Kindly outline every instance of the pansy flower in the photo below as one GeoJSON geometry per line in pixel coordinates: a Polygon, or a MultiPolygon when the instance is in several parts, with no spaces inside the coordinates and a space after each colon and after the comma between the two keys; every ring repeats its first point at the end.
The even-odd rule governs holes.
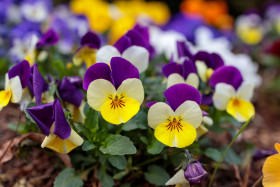
{"type": "Polygon", "coordinates": [[[129,61],[135,66],[136,66],[140,73],[144,72],[147,69],[149,61],[149,51],[147,50],[149,47],[148,43],[146,41],[143,37],[138,31],[134,30],[130,30],[122,37],[112,46],[110,45],[106,45],[100,48],[97,53],[96,56],[96,61],[99,62],[103,62],[109,64],[110,64],[111,58],[114,57],[121,57],[129,61]]]}
{"type": "Polygon", "coordinates": [[[83,143],[83,139],[72,129],[67,121],[63,111],[63,109],[58,99],[57,98],[54,102],[26,109],[35,122],[36,122],[38,126],[46,136],[44,140],[41,145],[42,149],[46,147],[60,153],[64,154],[69,152],[75,148],[83,143]]]}
{"type": "Polygon", "coordinates": [[[27,85],[29,80],[30,72],[30,67],[29,62],[25,60],[20,63],[16,65],[6,74],[5,79],[5,90],[0,91],[0,110],[7,105],[10,101],[13,103],[19,103],[22,97],[23,91],[23,90],[27,85]]]}
{"type": "Polygon", "coordinates": [[[95,63],[96,63],[96,53],[97,51],[100,47],[101,42],[99,36],[96,34],[92,32],[87,32],[81,39],[81,47],[76,50],[73,60],[74,64],[78,66],[82,64],[84,61],[88,68],[89,67],[95,63]]]}
{"type": "Polygon", "coordinates": [[[163,74],[168,78],[167,81],[167,88],[169,88],[169,87],[179,83],[186,83],[197,88],[198,88],[199,84],[199,79],[197,74],[196,68],[193,62],[189,60],[185,59],[183,63],[184,64],[180,64],[175,62],[171,62],[165,65],[162,69],[163,74]]]}
{"type": "Polygon", "coordinates": [[[42,37],[40,39],[36,45],[37,49],[38,48],[45,46],[49,46],[54,45],[58,42],[59,38],[58,34],[52,29],[50,29],[45,33],[44,33],[42,37]]]}
{"type": "Polygon", "coordinates": [[[195,141],[197,134],[196,130],[200,125],[202,121],[202,112],[199,106],[201,102],[201,96],[198,90],[192,86],[184,83],[180,83],[172,86],[166,90],[164,94],[167,101],[166,103],[160,102],[153,104],[150,108],[148,112],[148,122],[149,126],[155,129],[154,136],[161,142],[166,145],[170,147],[175,147],[182,148],[191,145],[195,141]]]}
{"type": "Polygon", "coordinates": [[[254,107],[250,101],[252,99],[254,87],[253,85],[247,82],[243,82],[242,76],[239,70],[232,66],[224,66],[217,69],[213,74],[210,79],[210,84],[215,87],[215,91],[213,97],[214,106],[219,110],[225,110],[231,115],[239,121],[243,122],[249,120],[255,113],[254,107]]]}
{"type": "Polygon", "coordinates": [[[263,175],[263,179],[262,183],[264,187],[276,187],[280,186],[280,144],[276,143],[275,145],[275,149],[276,149],[278,153],[268,157],[265,161],[262,169],[263,175]]]}
{"type": "Polygon", "coordinates": [[[87,96],[88,104],[94,109],[101,112],[102,117],[107,121],[113,124],[118,124],[125,123],[131,119],[139,110],[144,98],[144,91],[142,83],[139,79],[139,73],[136,67],[134,66],[128,61],[120,57],[113,57],[110,62],[110,66],[105,63],[97,63],[93,65],[86,71],[83,84],[83,88],[87,91],[87,96]]]}

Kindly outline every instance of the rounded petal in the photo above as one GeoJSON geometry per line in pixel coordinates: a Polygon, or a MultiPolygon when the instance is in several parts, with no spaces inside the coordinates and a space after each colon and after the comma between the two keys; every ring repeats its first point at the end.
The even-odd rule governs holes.
{"type": "Polygon", "coordinates": [[[280,154],[276,154],[267,158],[265,162],[264,163],[262,171],[263,173],[263,186],[266,187],[279,187],[280,185],[280,154]]]}
{"type": "Polygon", "coordinates": [[[182,76],[177,73],[175,73],[171,74],[169,77],[168,75],[167,84],[167,88],[168,88],[176,84],[182,83],[186,83],[185,82],[182,76]]]}
{"type": "Polygon", "coordinates": [[[149,110],[148,113],[148,124],[150,127],[155,129],[158,125],[165,123],[167,123],[167,119],[171,116],[174,116],[175,114],[171,107],[165,103],[161,102],[159,102],[157,103],[152,105],[149,110]]]}
{"type": "Polygon", "coordinates": [[[25,60],[23,60],[23,61],[19,63],[9,70],[8,74],[9,78],[10,79],[15,78],[13,77],[19,76],[21,82],[22,88],[25,88],[28,84],[31,70],[29,62],[25,60]]]}
{"type": "Polygon", "coordinates": [[[182,64],[177,63],[173,62],[171,62],[163,66],[162,71],[162,73],[166,76],[164,77],[169,77],[171,74],[176,73],[180,75],[184,74],[183,73],[183,68],[182,64]]]}
{"type": "Polygon", "coordinates": [[[102,47],[97,51],[96,56],[96,62],[103,62],[107,64],[110,64],[111,58],[114,57],[120,57],[121,55],[117,49],[113,46],[109,45],[106,45],[102,47]]]}
{"type": "Polygon", "coordinates": [[[141,105],[144,99],[144,89],[141,81],[138,79],[132,78],[134,79],[128,79],[124,80],[117,90],[118,95],[119,94],[122,94],[126,96],[127,97],[134,99],[141,105]]]}
{"type": "Polygon", "coordinates": [[[17,76],[9,80],[9,84],[11,91],[12,95],[11,100],[11,102],[16,103],[17,103],[21,100],[23,91],[21,83],[19,76],[17,76]]]}
{"type": "Polygon", "coordinates": [[[196,73],[190,73],[185,82],[186,82],[186,84],[190,85],[196,88],[198,88],[199,84],[199,78],[196,73]]]}
{"type": "Polygon", "coordinates": [[[182,120],[183,122],[193,126],[194,128],[198,128],[200,125],[202,121],[202,112],[199,106],[196,102],[192,101],[186,101],[178,107],[175,112],[175,115],[178,116],[182,117],[182,120]]]}
{"type": "Polygon", "coordinates": [[[208,69],[206,64],[204,62],[200,61],[196,61],[195,66],[196,64],[197,72],[202,81],[205,82],[207,81],[207,69],[208,69]]]}
{"type": "Polygon", "coordinates": [[[174,147],[183,148],[190,145],[195,141],[197,134],[197,133],[194,127],[186,123],[181,123],[181,124],[180,128],[179,128],[168,129],[168,127],[166,123],[165,123],[158,125],[155,129],[155,136],[157,140],[166,145],[170,147],[174,147]]]}
{"type": "Polygon", "coordinates": [[[197,71],[194,63],[192,63],[194,62],[186,59],[185,59],[183,63],[183,76],[185,80],[189,75],[189,74],[193,73],[197,73],[197,71]]]}
{"type": "Polygon", "coordinates": [[[280,144],[278,143],[276,143],[275,145],[275,149],[279,152],[277,153],[280,153],[280,144]]]}
{"type": "Polygon", "coordinates": [[[140,109],[140,104],[136,100],[131,98],[125,97],[125,98],[121,100],[123,101],[125,106],[113,108],[111,104],[112,102],[112,100],[108,100],[102,105],[101,110],[101,114],[104,119],[109,122],[117,125],[123,123],[125,123],[130,120],[133,116],[137,114],[140,109]]]}
{"type": "Polygon", "coordinates": [[[89,44],[92,48],[98,48],[96,49],[100,48],[101,41],[100,40],[99,36],[97,34],[90,31],[86,33],[81,39],[81,45],[89,44]]]}
{"type": "Polygon", "coordinates": [[[88,104],[94,109],[98,111],[100,111],[102,106],[106,101],[110,95],[116,94],[116,90],[112,83],[104,79],[98,79],[94,81],[90,83],[90,84],[87,91],[87,96],[88,104]]]}
{"type": "Polygon", "coordinates": [[[226,111],[236,119],[241,122],[244,122],[250,119],[255,113],[255,109],[252,103],[249,102],[241,99],[231,99],[226,109],[226,111]]]}
{"type": "Polygon", "coordinates": [[[136,66],[140,73],[144,72],[148,67],[149,61],[149,52],[145,48],[138,46],[132,46],[128,48],[123,52],[122,57],[126,59],[131,62],[134,66],[136,66]]]}
{"type": "Polygon", "coordinates": [[[230,85],[224,83],[220,83],[216,86],[215,91],[215,92],[213,96],[213,102],[215,107],[220,110],[224,110],[226,109],[229,102],[231,98],[235,96],[235,92],[234,88],[230,85]]]}
{"type": "Polygon", "coordinates": [[[249,101],[252,99],[254,90],[254,85],[252,83],[244,82],[238,89],[237,93],[237,97],[244,100],[249,101]]]}
{"type": "Polygon", "coordinates": [[[12,92],[3,90],[1,91],[0,92],[0,111],[1,111],[3,107],[7,106],[11,98],[11,93],[12,92]]]}

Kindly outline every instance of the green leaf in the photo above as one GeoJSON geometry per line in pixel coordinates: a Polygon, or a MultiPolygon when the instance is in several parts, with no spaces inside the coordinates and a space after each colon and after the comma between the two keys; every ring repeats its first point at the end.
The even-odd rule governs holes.
{"type": "Polygon", "coordinates": [[[107,187],[112,187],[114,185],[114,181],[113,178],[104,171],[100,169],[99,171],[98,169],[97,175],[99,180],[101,181],[102,185],[102,186],[107,187]]]}
{"type": "Polygon", "coordinates": [[[134,146],[132,141],[127,137],[119,135],[111,135],[107,137],[105,141],[105,145],[104,145],[100,147],[100,151],[104,153],[104,154],[117,155],[134,154],[136,153],[136,147],[134,146]]]}
{"type": "Polygon", "coordinates": [[[238,154],[236,154],[234,150],[230,148],[229,148],[227,153],[225,157],[225,161],[229,164],[232,165],[233,163],[237,165],[240,165],[242,162],[242,160],[238,154]]]}
{"type": "Polygon", "coordinates": [[[88,151],[94,149],[96,147],[92,141],[87,140],[87,141],[84,142],[82,146],[82,150],[84,151],[88,151]]]}
{"type": "Polygon", "coordinates": [[[127,165],[127,161],[125,157],[125,156],[120,155],[122,156],[115,155],[117,156],[110,156],[108,159],[111,164],[118,169],[121,170],[125,169],[127,165]]]}
{"type": "Polygon", "coordinates": [[[164,169],[160,167],[155,165],[152,165],[148,167],[148,172],[147,172],[144,174],[146,179],[147,180],[152,184],[158,185],[158,186],[162,185],[166,185],[164,184],[169,180],[170,176],[169,175],[164,169]]]}
{"type": "Polygon", "coordinates": [[[81,176],[77,176],[75,170],[72,168],[67,168],[65,169],[59,173],[59,174],[55,179],[54,183],[54,187],[79,187],[83,186],[83,180],[79,177],[81,176]]]}
{"type": "Polygon", "coordinates": [[[164,146],[164,144],[163,144],[156,139],[153,139],[151,145],[149,145],[147,151],[149,154],[154,154],[152,155],[159,154],[161,152],[164,146]]]}
{"type": "Polygon", "coordinates": [[[91,132],[95,132],[99,129],[98,122],[98,112],[91,108],[89,108],[86,113],[85,124],[85,126],[89,129],[90,129],[91,132]]]}
{"type": "Polygon", "coordinates": [[[208,157],[212,159],[217,162],[218,162],[222,154],[221,153],[219,150],[212,148],[207,148],[204,154],[208,157]]]}

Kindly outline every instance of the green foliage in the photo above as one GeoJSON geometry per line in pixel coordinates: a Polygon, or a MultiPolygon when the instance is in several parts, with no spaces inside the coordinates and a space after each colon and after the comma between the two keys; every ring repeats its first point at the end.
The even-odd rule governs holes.
{"type": "Polygon", "coordinates": [[[82,150],[84,151],[88,151],[94,149],[96,147],[92,141],[88,141],[88,140],[84,142],[82,146],[82,150]]]}
{"type": "Polygon", "coordinates": [[[164,147],[164,144],[163,144],[156,139],[154,138],[151,143],[152,144],[148,145],[147,151],[148,153],[153,155],[158,154],[161,152],[164,147]]]}
{"type": "Polygon", "coordinates": [[[150,165],[152,166],[148,166],[148,171],[144,174],[147,181],[148,181],[152,184],[154,184],[160,186],[165,185],[165,184],[169,179],[170,177],[168,173],[161,167],[154,165],[150,165]]]}
{"type": "Polygon", "coordinates": [[[98,171],[97,174],[99,180],[101,181],[102,185],[102,186],[107,187],[112,187],[114,184],[114,180],[111,176],[106,173],[105,169],[102,169],[98,171]]]}
{"type": "Polygon", "coordinates": [[[125,156],[120,155],[117,155],[113,156],[109,156],[108,159],[109,161],[112,165],[113,166],[120,170],[121,170],[125,169],[127,165],[127,161],[125,157],[125,156]]]}
{"type": "Polygon", "coordinates": [[[77,175],[75,170],[72,168],[67,168],[65,169],[59,173],[59,174],[55,179],[54,183],[54,187],[79,187],[83,186],[83,180],[77,175]]]}
{"type": "Polygon", "coordinates": [[[99,128],[98,123],[98,112],[94,110],[91,108],[89,108],[86,113],[85,125],[90,131],[92,133],[96,132],[99,128]]]}
{"type": "Polygon", "coordinates": [[[208,148],[206,149],[204,154],[208,157],[217,162],[218,162],[222,154],[218,149],[210,148],[208,148]]]}

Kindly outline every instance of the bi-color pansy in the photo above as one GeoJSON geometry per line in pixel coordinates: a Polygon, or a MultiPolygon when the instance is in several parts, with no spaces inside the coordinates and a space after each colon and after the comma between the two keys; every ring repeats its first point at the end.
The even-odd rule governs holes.
{"type": "Polygon", "coordinates": [[[110,62],[110,66],[105,63],[97,63],[93,65],[86,71],[83,84],[83,88],[87,91],[87,96],[88,104],[94,109],[101,112],[102,117],[107,121],[113,124],[118,124],[125,123],[137,114],[144,99],[144,91],[142,83],[139,79],[139,72],[135,66],[125,59],[120,57],[113,57],[110,62]]]}
{"type": "Polygon", "coordinates": [[[215,91],[213,97],[214,106],[219,110],[225,110],[231,115],[239,121],[242,122],[249,120],[255,113],[255,109],[253,105],[250,101],[252,99],[254,88],[253,84],[247,82],[243,82],[242,76],[239,70],[232,66],[224,66],[219,68],[214,72],[209,81],[212,86],[215,87],[215,91]]]}
{"type": "Polygon", "coordinates": [[[154,136],[161,142],[166,145],[170,147],[174,147],[183,148],[192,144],[195,140],[197,136],[196,130],[200,125],[202,121],[202,112],[199,106],[201,102],[201,96],[198,90],[192,86],[184,83],[180,83],[172,86],[166,90],[164,94],[167,101],[166,103],[161,102],[155,103],[151,106],[148,112],[148,123],[151,128],[155,129],[154,136]]]}
{"type": "Polygon", "coordinates": [[[46,136],[44,140],[41,145],[42,149],[46,147],[60,153],[64,154],[69,152],[75,148],[83,143],[83,139],[72,129],[67,121],[66,117],[65,117],[63,109],[58,99],[57,98],[54,102],[42,105],[29,108],[26,109],[29,114],[37,124],[41,130],[46,136]]]}

